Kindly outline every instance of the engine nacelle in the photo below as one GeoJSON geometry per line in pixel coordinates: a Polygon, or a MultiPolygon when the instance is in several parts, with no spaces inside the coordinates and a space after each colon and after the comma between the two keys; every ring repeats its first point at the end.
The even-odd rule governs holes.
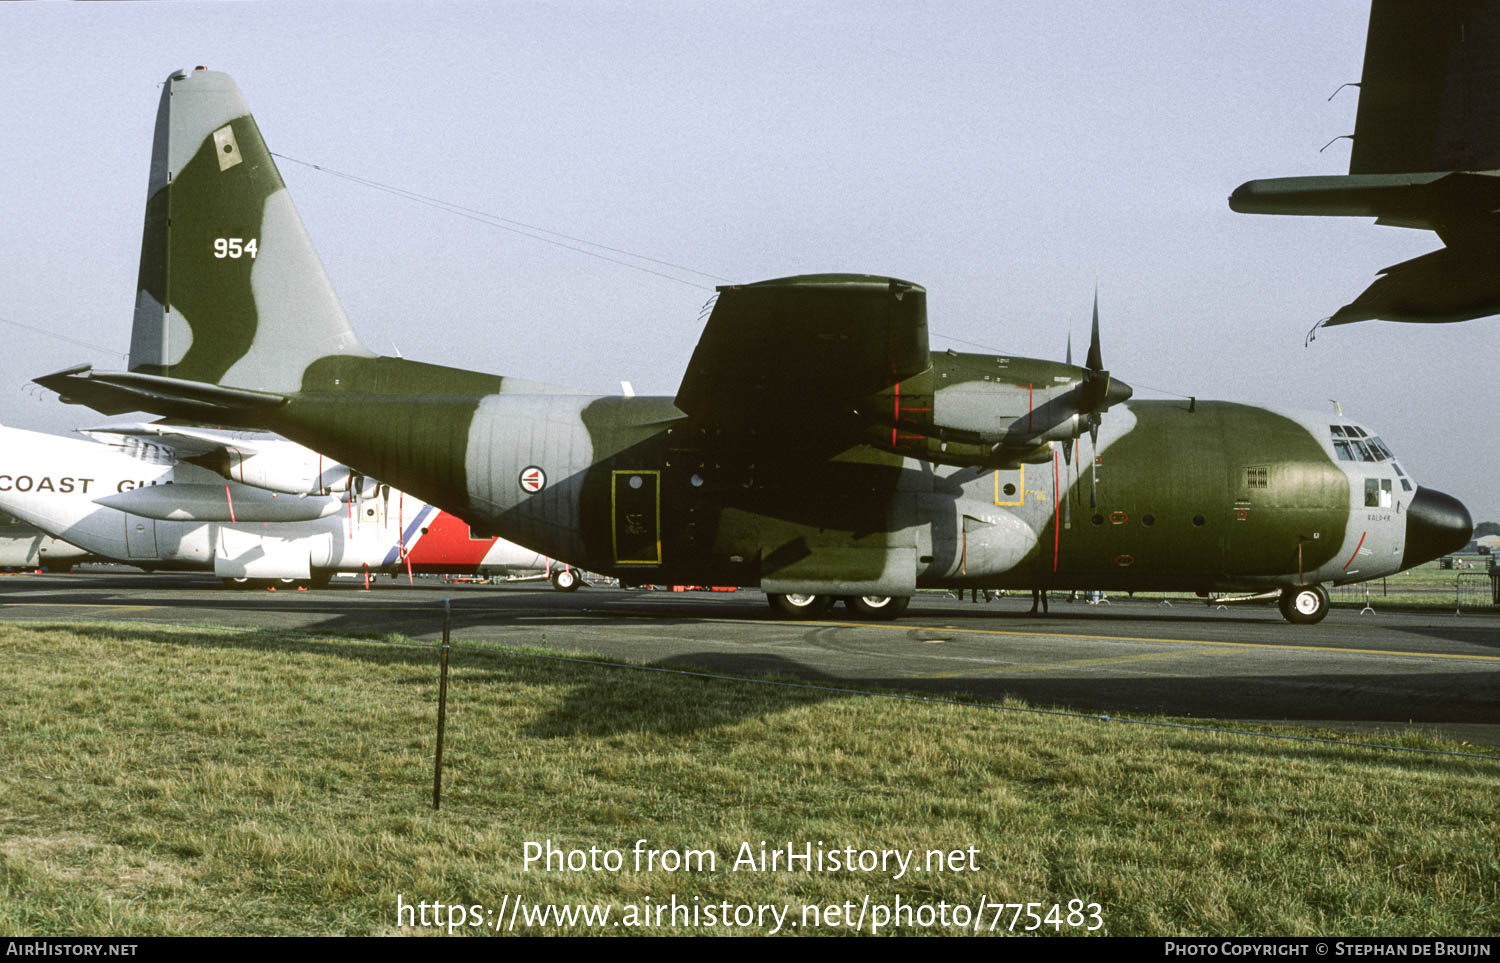
{"type": "Polygon", "coordinates": [[[274,493],[254,488],[241,488],[235,493],[229,486],[190,484],[167,484],[141,487],[95,499],[95,503],[124,512],[163,521],[222,522],[295,522],[317,520],[342,510],[343,502],[336,496],[298,496],[274,493]]]}
{"type": "Polygon", "coordinates": [[[231,481],[275,492],[298,495],[314,495],[349,491],[354,473],[346,466],[328,459],[299,445],[287,442],[273,444],[251,452],[244,452],[231,448],[222,448],[186,460],[210,470],[231,481]]]}
{"type": "Polygon", "coordinates": [[[919,378],[909,379],[862,406],[858,413],[868,420],[863,439],[874,447],[935,463],[986,468],[1008,468],[1051,460],[1051,443],[1075,440],[1097,423],[1100,413],[1132,396],[1130,386],[1111,379],[1107,371],[1086,369],[1052,362],[953,353],[950,360],[919,378]]]}

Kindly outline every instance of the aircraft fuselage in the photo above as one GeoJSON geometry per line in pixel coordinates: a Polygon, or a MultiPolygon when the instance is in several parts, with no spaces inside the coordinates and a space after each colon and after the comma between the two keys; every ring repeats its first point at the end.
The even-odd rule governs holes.
{"type": "Polygon", "coordinates": [[[1087,437],[1055,443],[1038,463],[980,469],[940,466],[855,443],[817,447],[792,432],[772,446],[694,430],[669,399],[514,393],[497,377],[495,393],[447,400],[438,419],[429,398],[409,408],[393,397],[297,396],[277,414],[278,430],[380,474],[469,519],[476,529],[528,544],[547,554],[630,581],[758,585],[768,590],[905,595],[919,587],[960,586],[1156,589],[1222,591],[1362,580],[1398,571],[1407,557],[1407,509],[1418,492],[1390,460],[1340,461],[1330,432],[1340,419],[1221,402],[1139,401],[1117,406],[1104,418],[1096,452],[1087,437]]]}
{"type": "MultiPolygon", "coordinates": [[[[334,570],[455,573],[549,573],[551,561],[531,550],[489,538],[475,539],[465,522],[390,487],[375,485],[372,495],[339,505],[337,512],[296,522],[245,518],[260,507],[269,493],[262,489],[230,482],[201,467],[175,460],[167,449],[149,444],[124,447],[0,426],[0,508],[68,544],[73,552],[150,568],[212,571],[226,578],[307,578],[334,570]],[[98,500],[137,491],[160,493],[179,507],[169,518],[148,517],[102,504],[98,500]],[[197,501],[203,491],[216,492],[214,522],[201,517],[204,506],[197,501]],[[240,521],[218,518],[240,504],[240,521]]],[[[282,494],[281,499],[294,505],[317,500],[282,494]]]]}

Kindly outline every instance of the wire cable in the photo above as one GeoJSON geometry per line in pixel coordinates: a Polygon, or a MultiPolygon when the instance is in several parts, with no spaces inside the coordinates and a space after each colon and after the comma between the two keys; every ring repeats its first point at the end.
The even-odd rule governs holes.
{"type": "Polygon", "coordinates": [[[274,157],[439,210],[591,257],[701,289],[711,287],[598,252],[605,251],[713,280],[731,283],[730,279],[671,262],[530,224],[453,202],[278,153],[272,152],[274,157]]]}

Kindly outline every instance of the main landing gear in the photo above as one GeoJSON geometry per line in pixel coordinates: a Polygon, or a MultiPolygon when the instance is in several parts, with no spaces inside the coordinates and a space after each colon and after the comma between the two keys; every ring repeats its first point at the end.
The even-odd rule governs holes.
{"type": "Polygon", "coordinates": [[[225,588],[245,590],[279,589],[288,590],[304,590],[309,588],[318,589],[328,587],[334,574],[331,570],[314,570],[308,579],[300,579],[288,577],[280,578],[268,578],[224,577],[220,579],[225,588]]]}
{"type": "Polygon", "coordinates": [[[829,595],[795,594],[767,594],[768,601],[777,617],[794,619],[810,619],[822,617],[828,613],[836,601],[842,601],[850,614],[858,618],[878,620],[892,620],[899,616],[909,604],[910,596],[864,596],[836,597],[829,595]]]}
{"type": "Polygon", "coordinates": [[[1323,620],[1327,613],[1330,605],[1328,591],[1320,585],[1310,585],[1283,589],[1278,602],[1279,611],[1287,621],[1296,624],[1314,624],[1323,620]]]}

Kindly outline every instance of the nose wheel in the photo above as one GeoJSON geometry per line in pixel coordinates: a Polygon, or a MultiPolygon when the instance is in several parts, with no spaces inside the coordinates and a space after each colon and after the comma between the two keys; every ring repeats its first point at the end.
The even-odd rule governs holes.
{"type": "Polygon", "coordinates": [[[1287,621],[1296,624],[1314,624],[1323,620],[1327,613],[1330,604],[1328,592],[1320,585],[1289,587],[1282,591],[1278,604],[1281,613],[1287,621]]]}

